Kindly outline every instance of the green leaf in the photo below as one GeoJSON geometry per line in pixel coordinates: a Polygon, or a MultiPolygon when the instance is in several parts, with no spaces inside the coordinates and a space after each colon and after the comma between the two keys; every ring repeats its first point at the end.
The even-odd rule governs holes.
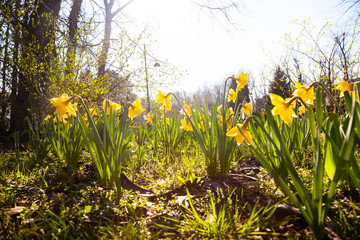
{"type": "Polygon", "coordinates": [[[84,207],[86,208],[84,209],[86,214],[90,213],[92,209],[92,206],[88,205],[84,207]]]}
{"type": "Polygon", "coordinates": [[[332,180],[333,180],[335,175],[336,169],[336,164],[335,160],[336,158],[334,155],[331,144],[327,144],[326,149],[325,167],[325,171],[326,171],[328,177],[332,180]]]}

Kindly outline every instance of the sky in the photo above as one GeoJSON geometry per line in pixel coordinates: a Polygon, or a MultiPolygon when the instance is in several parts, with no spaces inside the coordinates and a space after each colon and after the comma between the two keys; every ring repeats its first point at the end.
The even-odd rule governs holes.
{"type": "Polygon", "coordinates": [[[152,54],[159,59],[166,59],[181,70],[185,70],[188,74],[183,77],[179,85],[166,90],[170,91],[179,90],[195,90],[204,86],[220,82],[229,76],[239,74],[242,70],[250,73],[257,79],[261,72],[270,73],[284,50],[280,42],[286,33],[296,35],[300,30],[298,26],[292,23],[295,19],[301,22],[304,20],[308,21],[313,25],[321,27],[327,22],[335,25],[345,20],[344,9],[339,7],[340,0],[242,0],[243,6],[240,11],[230,15],[231,19],[234,23],[234,27],[230,25],[222,18],[212,19],[206,10],[199,8],[189,0],[136,0],[125,9],[124,13],[136,21],[139,25],[147,23],[153,27],[153,38],[157,41],[152,47],[152,54]]]}

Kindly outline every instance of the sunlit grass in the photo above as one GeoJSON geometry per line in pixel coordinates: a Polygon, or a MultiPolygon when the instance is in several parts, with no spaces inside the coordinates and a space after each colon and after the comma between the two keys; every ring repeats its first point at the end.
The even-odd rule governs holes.
{"type": "MultiPolygon", "coordinates": [[[[57,115],[32,124],[29,120],[30,136],[30,145],[16,146],[13,152],[0,154],[0,195],[2,216],[0,235],[6,234],[15,238],[65,239],[70,238],[94,239],[101,238],[130,239],[136,236],[142,238],[176,237],[185,238],[256,238],[263,236],[276,239],[298,237],[298,233],[283,230],[289,219],[278,219],[275,223],[272,217],[277,209],[275,202],[294,206],[312,231],[312,238],[322,239],[330,217],[336,222],[335,229],[343,236],[351,232],[351,224],[357,222],[360,179],[358,139],[360,135],[360,107],[356,97],[360,94],[356,86],[344,94],[345,107],[341,110],[338,103],[334,103],[339,111],[328,113],[322,102],[322,92],[329,93],[320,82],[315,94],[307,87],[297,84],[298,91],[296,96],[287,100],[272,94],[274,109],[267,106],[265,114],[253,112],[251,107],[244,102],[237,106],[235,110],[229,107],[230,101],[237,103],[236,92],[232,90],[226,102],[227,89],[225,84],[221,102],[209,107],[206,101],[190,106],[181,102],[183,115],[172,111],[171,95],[178,102],[177,95],[158,92],[158,102],[162,105],[148,114],[144,121],[140,115],[144,111],[139,100],[123,105],[105,99],[102,107],[89,108],[88,104],[79,96],[56,98],[57,115]],[[249,159],[260,166],[249,171],[241,168],[243,159],[249,159]],[[141,186],[147,193],[138,193],[122,179],[123,174],[134,184],[141,186]],[[70,102],[79,98],[85,115],[81,115],[75,104],[70,102]],[[241,181],[235,177],[248,179],[241,181]]],[[[240,89],[247,83],[247,76],[242,73],[236,79],[240,89]]],[[[354,227],[353,237],[359,235],[354,227]]]]}

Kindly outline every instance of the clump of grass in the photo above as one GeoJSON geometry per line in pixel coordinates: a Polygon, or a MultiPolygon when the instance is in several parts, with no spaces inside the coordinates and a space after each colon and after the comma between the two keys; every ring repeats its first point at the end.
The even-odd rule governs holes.
{"type": "MultiPolygon", "coordinates": [[[[255,238],[266,235],[271,236],[279,236],[282,235],[273,231],[270,223],[270,219],[276,209],[275,205],[268,205],[264,207],[259,207],[257,202],[253,207],[247,204],[239,205],[239,197],[234,191],[219,195],[223,197],[216,198],[214,194],[210,193],[202,199],[196,199],[187,192],[187,204],[181,204],[182,210],[182,219],[178,220],[174,219],[167,219],[176,222],[175,227],[168,227],[176,233],[169,233],[169,236],[177,236],[183,238],[192,238],[199,239],[203,238],[210,239],[244,239],[255,238]]],[[[281,222],[280,225],[287,223],[281,222]]]]}

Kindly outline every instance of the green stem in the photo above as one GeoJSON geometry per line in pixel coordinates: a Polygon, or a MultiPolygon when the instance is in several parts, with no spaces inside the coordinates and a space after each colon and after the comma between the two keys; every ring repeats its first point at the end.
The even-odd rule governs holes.
{"type": "Polygon", "coordinates": [[[341,107],[330,92],[328,90],[323,83],[319,82],[318,83],[323,89],[334,103],[341,113],[341,114],[345,114],[345,113],[342,109],[341,107]]]}

